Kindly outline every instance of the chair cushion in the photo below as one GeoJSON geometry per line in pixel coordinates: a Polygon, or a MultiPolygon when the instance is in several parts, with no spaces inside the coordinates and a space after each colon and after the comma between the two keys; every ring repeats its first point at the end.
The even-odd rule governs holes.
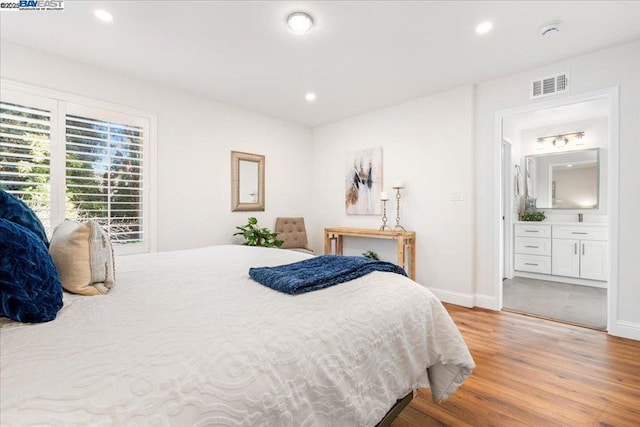
{"type": "Polygon", "coordinates": [[[41,238],[25,227],[5,219],[0,219],[0,315],[19,322],[35,323],[51,321],[55,318],[62,305],[62,287],[54,264],[41,238]]]}

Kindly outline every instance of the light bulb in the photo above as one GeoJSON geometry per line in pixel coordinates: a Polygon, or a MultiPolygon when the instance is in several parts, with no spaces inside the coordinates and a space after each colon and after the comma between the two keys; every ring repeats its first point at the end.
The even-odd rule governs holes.
{"type": "Polygon", "coordinates": [[[288,16],[287,21],[288,26],[290,30],[297,34],[304,34],[308,32],[312,28],[313,24],[313,19],[309,14],[302,12],[294,12],[288,16]]]}

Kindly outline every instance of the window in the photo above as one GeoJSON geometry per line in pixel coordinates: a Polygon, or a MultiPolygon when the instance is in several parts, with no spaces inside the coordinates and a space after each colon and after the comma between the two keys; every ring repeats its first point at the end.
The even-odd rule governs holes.
{"type": "Polygon", "coordinates": [[[50,142],[51,138],[51,111],[19,104],[0,102],[0,178],[1,188],[17,196],[27,203],[36,213],[47,229],[47,233],[50,234],[51,206],[50,200],[51,162],[50,142]]]}
{"type": "Polygon", "coordinates": [[[76,220],[93,219],[105,229],[119,253],[148,251],[150,247],[150,180],[149,141],[151,116],[92,106],[66,100],[32,96],[3,89],[0,108],[0,187],[24,200],[40,217],[49,235],[64,218],[76,220]]]}

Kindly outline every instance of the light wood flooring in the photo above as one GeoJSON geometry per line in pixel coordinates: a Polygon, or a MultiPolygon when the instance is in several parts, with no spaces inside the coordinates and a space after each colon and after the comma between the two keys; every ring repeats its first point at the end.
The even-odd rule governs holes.
{"type": "Polygon", "coordinates": [[[610,336],[603,332],[510,313],[445,305],[470,349],[477,366],[472,375],[448,400],[440,404],[433,404],[429,389],[422,389],[393,423],[392,427],[445,426],[640,426],[640,342],[610,336]]]}

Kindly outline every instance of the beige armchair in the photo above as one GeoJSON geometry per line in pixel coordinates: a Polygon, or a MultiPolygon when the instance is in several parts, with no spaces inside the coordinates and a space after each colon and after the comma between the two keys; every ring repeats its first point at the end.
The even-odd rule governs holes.
{"type": "Polygon", "coordinates": [[[275,232],[278,233],[276,238],[284,242],[280,249],[288,249],[313,254],[313,250],[309,247],[305,225],[303,217],[278,217],[276,220],[275,232]]]}

